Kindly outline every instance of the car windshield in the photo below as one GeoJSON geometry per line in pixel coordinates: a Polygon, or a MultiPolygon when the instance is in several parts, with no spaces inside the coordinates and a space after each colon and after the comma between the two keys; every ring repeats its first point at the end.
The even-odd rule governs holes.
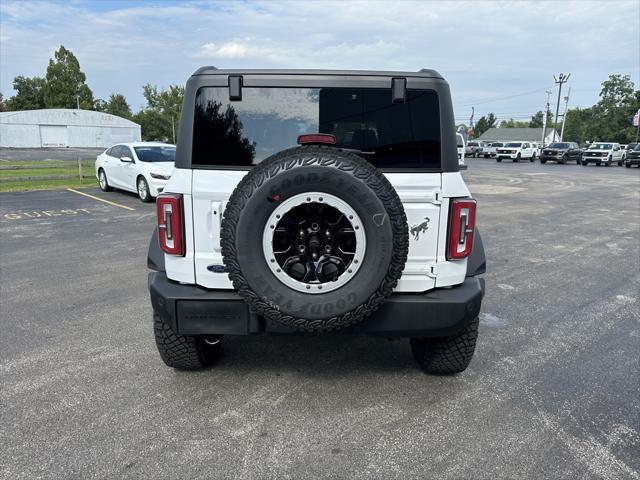
{"type": "Polygon", "coordinates": [[[142,146],[138,147],[134,147],[135,152],[139,160],[143,162],[175,162],[176,148],[175,146],[142,146]]]}
{"type": "Polygon", "coordinates": [[[549,144],[549,148],[563,149],[567,149],[569,148],[569,144],[567,143],[554,143],[550,145],[549,144]]]}
{"type": "Polygon", "coordinates": [[[469,141],[468,146],[478,146],[478,143],[476,142],[470,142],[469,141]]]}
{"type": "Polygon", "coordinates": [[[588,148],[591,150],[611,150],[612,148],[612,144],[604,143],[600,143],[592,145],[588,148]]]}
{"type": "Polygon", "coordinates": [[[192,159],[194,165],[213,166],[252,166],[278,152],[296,145],[300,135],[318,133],[334,135],[336,147],[354,151],[376,166],[383,168],[441,168],[441,159],[439,98],[434,90],[407,90],[406,102],[394,103],[390,89],[344,88],[246,87],[242,89],[242,100],[229,100],[229,87],[203,87],[198,91],[195,102],[192,159]]]}
{"type": "Polygon", "coordinates": [[[514,142],[512,143],[507,143],[503,146],[508,147],[512,147],[518,148],[522,146],[522,143],[520,142],[514,142]]]}
{"type": "MultiPolygon", "coordinates": [[[[636,144],[633,146],[633,150],[636,151],[640,151],[640,144],[636,144]]],[[[630,146],[629,148],[631,148],[630,146]]]]}
{"type": "Polygon", "coordinates": [[[493,143],[492,142],[491,146],[496,147],[502,147],[503,145],[503,143],[497,142],[493,143]]]}

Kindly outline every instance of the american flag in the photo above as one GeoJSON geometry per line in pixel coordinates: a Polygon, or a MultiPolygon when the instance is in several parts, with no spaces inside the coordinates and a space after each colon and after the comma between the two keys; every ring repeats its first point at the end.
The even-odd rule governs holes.
{"type": "Polygon", "coordinates": [[[473,135],[474,127],[474,107],[472,107],[472,111],[470,119],[470,125],[467,131],[467,135],[470,137],[474,136],[473,135]]]}

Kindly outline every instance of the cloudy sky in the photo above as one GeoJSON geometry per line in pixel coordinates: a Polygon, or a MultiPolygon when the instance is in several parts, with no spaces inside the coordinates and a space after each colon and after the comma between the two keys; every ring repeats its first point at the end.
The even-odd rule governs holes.
{"type": "Polygon", "coordinates": [[[373,1],[364,2],[294,1],[181,2],[164,0],[134,1],[113,0],[48,2],[2,0],[0,7],[0,90],[6,97],[13,95],[11,84],[15,75],[44,76],[48,60],[60,44],[75,52],[96,98],[106,98],[114,91],[125,95],[135,111],[143,105],[141,85],[148,83],[160,85],[182,84],[199,65],[214,65],[220,68],[330,68],[416,71],[421,68],[435,68],[451,83],[457,122],[466,121],[474,104],[477,117],[492,110],[501,118],[525,119],[545,106],[546,90],[554,88],[553,74],[570,72],[571,106],[590,106],[596,101],[601,83],[611,73],[628,74],[640,88],[640,1],[581,1],[407,2],[373,1]]]}

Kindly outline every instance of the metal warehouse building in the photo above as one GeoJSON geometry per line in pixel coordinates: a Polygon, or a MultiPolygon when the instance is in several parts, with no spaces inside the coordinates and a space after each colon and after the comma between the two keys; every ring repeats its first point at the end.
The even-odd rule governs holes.
{"type": "Polygon", "coordinates": [[[95,148],[108,147],[115,143],[141,141],[141,126],[126,119],[106,113],[86,110],[62,109],[43,109],[35,110],[4,112],[0,113],[0,147],[27,148],[54,147],[78,147],[95,148]]]}

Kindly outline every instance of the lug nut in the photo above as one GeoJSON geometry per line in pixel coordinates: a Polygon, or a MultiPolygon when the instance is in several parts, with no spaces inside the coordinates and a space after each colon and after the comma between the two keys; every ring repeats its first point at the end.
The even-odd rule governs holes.
{"type": "Polygon", "coordinates": [[[329,238],[331,235],[330,231],[328,230],[325,231],[325,236],[329,238]]]}
{"type": "Polygon", "coordinates": [[[314,252],[312,253],[312,257],[315,261],[318,257],[318,254],[314,252]]]}
{"type": "Polygon", "coordinates": [[[330,253],[331,251],[331,246],[327,245],[325,247],[325,251],[326,253],[330,253]]]}
{"type": "Polygon", "coordinates": [[[299,236],[302,237],[304,237],[305,233],[304,230],[301,229],[299,232],[299,236]]]}
{"type": "Polygon", "coordinates": [[[312,223],[311,228],[314,231],[318,231],[319,229],[319,225],[316,223],[312,223]]]}
{"type": "Polygon", "coordinates": [[[300,253],[304,253],[305,249],[305,246],[304,245],[300,245],[299,248],[300,253]]]}

